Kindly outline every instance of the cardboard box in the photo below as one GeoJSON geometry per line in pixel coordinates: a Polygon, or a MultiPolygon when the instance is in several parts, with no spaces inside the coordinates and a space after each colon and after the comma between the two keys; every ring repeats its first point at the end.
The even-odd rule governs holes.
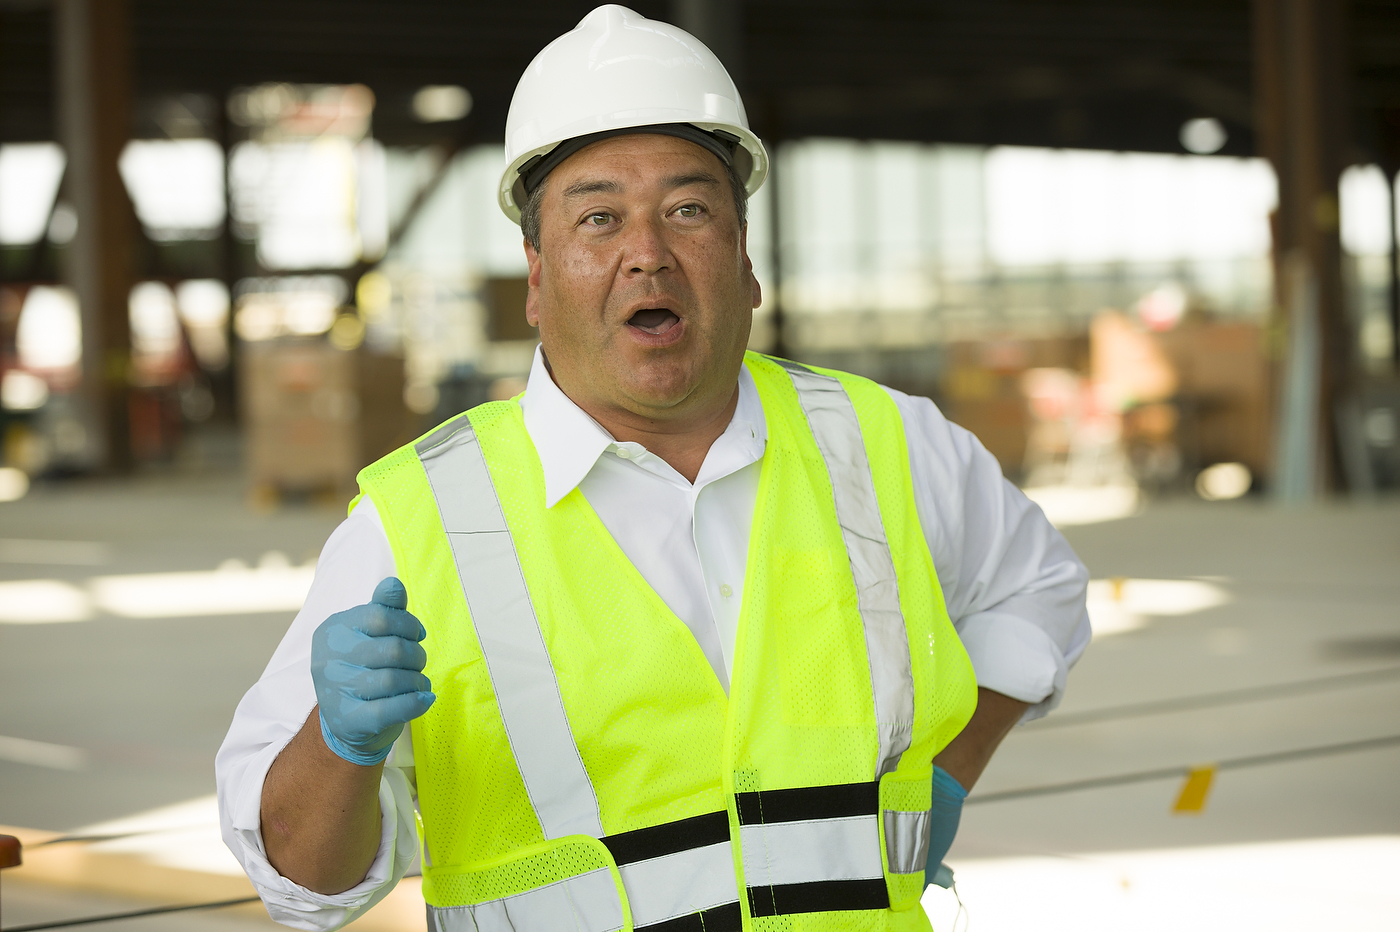
{"type": "Polygon", "coordinates": [[[1262,328],[1256,323],[1204,323],[1188,324],[1155,336],[1176,369],[1179,380],[1176,401],[1181,417],[1177,440],[1188,468],[1200,468],[1221,462],[1241,462],[1257,475],[1267,475],[1271,463],[1271,375],[1262,328]]]}
{"type": "Polygon", "coordinates": [[[353,491],[358,470],[412,437],[417,422],[403,405],[403,359],[372,354],[363,348],[343,352],[321,339],[294,340],[288,339],[245,343],[240,347],[240,389],[246,465],[252,486],[284,491],[336,490],[353,491]]]}

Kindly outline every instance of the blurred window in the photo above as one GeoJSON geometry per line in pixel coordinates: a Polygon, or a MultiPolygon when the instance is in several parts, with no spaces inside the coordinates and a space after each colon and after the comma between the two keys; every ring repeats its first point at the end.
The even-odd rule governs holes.
{"type": "Polygon", "coordinates": [[[1347,252],[1359,256],[1385,255],[1390,251],[1391,235],[1389,216],[1390,198],[1384,173],[1375,165],[1350,166],[1343,172],[1340,184],[1340,214],[1342,243],[1347,252]]]}
{"type": "Polygon", "coordinates": [[[376,140],[366,139],[356,144],[356,220],[358,227],[361,258],[367,261],[375,261],[383,256],[388,247],[389,230],[386,149],[376,140]]]}
{"type": "Polygon", "coordinates": [[[42,378],[20,369],[9,369],[0,379],[0,406],[10,411],[33,410],[43,407],[49,396],[49,389],[47,384],[42,378]]]}
{"type": "Polygon", "coordinates": [[[44,236],[64,169],[65,157],[60,147],[53,143],[0,144],[0,244],[10,245],[35,243],[44,236]]]}
{"type": "Polygon", "coordinates": [[[224,283],[217,280],[202,279],[181,282],[175,290],[176,304],[180,318],[185,324],[192,348],[201,365],[208,371],[222,370],[228,363],[227,323],[230,306],[230,296],[224,283]]]}
{"type": "MultiPolygon", "coordinates": [[[[481,145],[459,153],[450,164],[441,170],[445,173],[430,199],[422,207],[394,256],[417,268],[448,276],[476,275],[506,277],[526,274],[526,265],[519,227],[506,218],[497,205],[496,188],[503,166],[504,155],[500,145],[481,145]]],[[[439,170],[430,151],[390,149],[387,163],[390,216],[399,217],[423,185],[439,170]]]]}
{"type": "Polygon", "coordinates": [[[69,289],[61,287],[37,286],[29,289],[22,306],[16,332],[16,342],[20,364],[25,368],[39,370],[62,370],[76,367],[81,357],[81,323],[76,295],[69,289]]]}
{"type": "Polygon", "coordinates": [[[268,84],[235,91],[228,100],[231,121],[248,128],[250,139],[233,148],[229,176],[236,235],[255,242],[260,265],[273,270],[345,269],[362,258],[377,260],[387,246],[388,220],[383,149],[368,138],[375,96],[363,85],[314,85],[268,84]]]}
{"type": "Polygon", "coordinates": [[[1268,217],[1277,199],[1272,171],[1263,160],[1013,147],[990,148],[816,139],[784,145],[778,156],[785,305],[797,313],[862,312],[915,313],[959,303],[974,308],[990,296],[975,297],[959,283],[987,285],[1001,276],[1100,275],[1111,265],[1158,266],[1192,262],[1196,279],[1214,276],[1221,292],[1239,292],[1242,272],[1230,263],[1266,261],[1270,244],[1268,217]]]}
{"type": "Polygon", "coordinates": [[[1182,259],[1222,259],[1267,255],[1270,245],[1268,217],[1277,200],[1272,170],[1259,159],[995,147],[986,156],[988,245],[993,260],[1002,265],[1081,264],[1119,262],[1166,262],[1182,259]]]}
{"type": "Polygon", "coordinates": [[[207,139],[182,139],[178,140],[133,140],[126,145],[119,163],[122,176],[141,222],[151,237],[158,240],[184,240],[218,236],[225,217],[224,178],[224,156],[219,144],[207,139]]]}
{"type": "Polygon", "coordinates": [[[180,345],[180,327],[175,305],[175,297],[169,286],[160,281],[141,282],[132,288],[129,305],[132,348],[135,353],[153,356],[169,356],[177,353],[180,345]]]}
{"type": "Polygon", "coordinates": [[[360,247],[355,208],[355,160],[353,143],[342,137],[327,137],[314,140],[269,143],[245,142],[233,150],[231,169],[234,216],[248,237],[256,239],[259,262],[271,269],[341,268],[351,265],[360,257],[360,247]]]}
{"type": "Polygon", "coordinates": [[[237,335],[245,341],[265,340],[288,335],[306,336],[324,333],[331,328],[339,308],[348,299],[348,289],[342,278],[331,275],[246,279],[239,283],[234,322],[237,335]]]}

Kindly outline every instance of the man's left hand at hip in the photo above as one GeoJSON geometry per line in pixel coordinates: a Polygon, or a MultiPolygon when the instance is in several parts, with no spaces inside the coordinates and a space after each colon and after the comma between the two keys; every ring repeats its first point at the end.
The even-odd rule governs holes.
{"type": "MultiPolygon", "coordinates": [[[[936,764],[933,768],[930,837],[927,863],[925,870],[926,886],[936,883],[940,865],[950,849],[959,827],[961,811],[967,792],[958,781],[936,764]]],[[[948,885],[944,881],[940,886],[948,885]]]]}

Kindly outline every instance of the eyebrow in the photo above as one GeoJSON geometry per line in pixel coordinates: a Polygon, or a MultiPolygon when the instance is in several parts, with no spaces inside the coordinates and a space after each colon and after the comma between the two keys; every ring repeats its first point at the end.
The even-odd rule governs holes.
{"type": "Polygon", "coordinates": [[[563,198],[570,199],[600,193],[616,193],[621,190],[621,186],[616,182],[604,180],[582,180],[569,185],[563,192],[563,198]]]}
{"type": "MultiPolygon", "coordinates": [[[[607,180],[581,180],[570,185],[563,191],[563,196],[566,200],[601,193],[617,193],[621,191],[621,185],[616,182],[607,180]]],[[[720,180],[708,172],[694,172],[666,178],[664,184],[669,188],[679,188],[694,185],[716,188],[720,187],[720,180]]]]}
{"type": "Polygon", "coordinates": [[[669,188],[677,188],[695,185],[710,187],[720,187],[720,182],[718,178],[707,172],[695,172],[666,178],[665,183],[669,188]]]}

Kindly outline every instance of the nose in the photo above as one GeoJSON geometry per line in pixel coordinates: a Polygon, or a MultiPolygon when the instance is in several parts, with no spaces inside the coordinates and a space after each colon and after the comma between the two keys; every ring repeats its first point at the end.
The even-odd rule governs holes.
{"type": "Polygon", "coordinates": [[[655,217],[633,219],[625,231],[623,265],[630,275],[652,275],[675,267],[675,260],[667,242],[662,220],[655,217]]]}

